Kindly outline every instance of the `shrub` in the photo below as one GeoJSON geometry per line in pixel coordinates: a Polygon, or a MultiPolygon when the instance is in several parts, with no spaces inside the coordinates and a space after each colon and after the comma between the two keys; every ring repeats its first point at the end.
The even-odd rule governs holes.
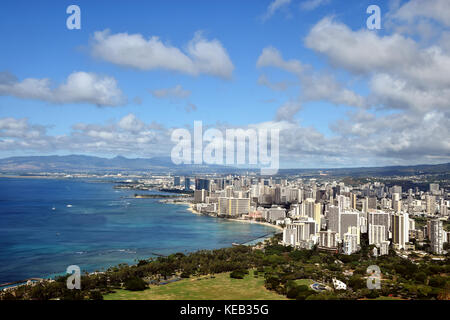
{"type": "Polygon", "coordinates": [[[287,298],[294,299],[296,298],[299,293],[300,292],[298,287],[296,286],[294,286],[289,289],[288,288],[287,294],[287,298]]]}
{"type": "Polygon", "coordinates": [[[302,285],[298,286],[299,293],[300,292],[304,292],[309,290],[309,287],[306,285],[302,285]]]}
{"type": "Polygon", "coordinates": [[[245,273],[243,271],[239,270],[235,270],[230,273],[230,278],[239,279],[243,279],[245,275],[245,273]]]}
{"type": "Polygon", "coordinates": [[[126,281],[125,282],[125,288],[126,290],[135,291],[141,291],[146,289],[147,287],[147,283],[143,280],[141,278],[135,277],[137,278],[131,278],[126,281]]]}
{"type": "Polygon", "coordinates": [[[311,291],[300,291],[296,297],[296,300],[306,300],[309,296],[313,294],[311,291]]]}
{"type": "Polygon", "coordinates": [[[92,300],[103,300],[103,296],[100,291],[96,290],[94,290],[89,292],[89,299],[92,300]]]}

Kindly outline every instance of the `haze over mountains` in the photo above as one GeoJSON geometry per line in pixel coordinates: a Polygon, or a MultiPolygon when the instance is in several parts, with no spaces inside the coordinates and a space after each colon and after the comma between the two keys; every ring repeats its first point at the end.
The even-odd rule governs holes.
{"type": "MultiPolygon", "coordinates": [[[[55,172],[78,173],[113,173],[122,172],[135,173],[139,172],[166,173],[170,172],[180,174],[205,173],[241,173],[249,170],[256,171],[260,170],[216,165],[175,165],[169,157],[141,158],[130,159],[122,156],[117,156],[113,158],[106,158],[82,155],[71,155],[61,156],[53,155],[51,156],[28,156],[12,157],[0,159],[0,172],[5,173],[15,173],[19,174],[30,173],[55,172]]],[[[278,173],[282,175],[289,174],[324,174],[336,176],[363,176],[399,175],[434,174],[448,174],[450,171],[450,162],[445,164],[404,166],[374,167],[345,168],[323,169],[280,169],[278,173]]]]}

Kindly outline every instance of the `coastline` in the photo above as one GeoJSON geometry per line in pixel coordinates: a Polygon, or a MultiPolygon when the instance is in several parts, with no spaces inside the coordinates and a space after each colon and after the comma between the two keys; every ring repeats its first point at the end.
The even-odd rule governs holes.
{"type": "MultiPolygon", "coordinates": [[[[277,225],[272,224],[267,222],[263,222],[252,220],[241,219],[233,218],[226,218],[216,217],[216,218],[224,219],[224,220],[237,222],[255,224],[263,225],[265,226],[274,228],[281,232],[283,231],[283,228],[277,225]]],[[[198,215],[203,215],[213,217],[215,217],[207,214],[203,214],[198,212],[194,209],[194,205],[192,203],[184,201],[182,202],[174,202],[164,201],[164,203],[167,203],[179,205],[184,205],[188,207],[187,210],[192,213],[198,215]]]]}

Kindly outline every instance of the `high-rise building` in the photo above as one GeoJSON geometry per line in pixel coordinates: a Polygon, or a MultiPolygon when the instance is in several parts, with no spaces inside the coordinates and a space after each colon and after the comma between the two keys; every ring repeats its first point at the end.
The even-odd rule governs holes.
{"type": "Polygon", "coordinates": [[[305,216],[312,218],[314,217],[315,203],[314,199],[308,198],[303,202],[304,204],[305,212],[305,216]]]}
{"type": "Polygon", "coordinates": [[[283,208],[277,207],[273,207],[266,210],[264,216],[265,219],[270,222],[273,222],[279,219],[284,219],[286,216],[286,210],[283,208]]]}
{"type": "Polygon", "coordinates": [[[337,198],[338,205],[342,211],[349,209],[350,209],[351,204],[350,202],[350,198],[347,197],[343,195],[338,195],[337,198]]]}
{"type": "Polygon", "coordinates": [[[406,249],[406,243],[409,242],[409,217],[407,213],[398,213],[391,216],[392,239],[394,245],[399,249],[406,249]]]}
{"type": "Polygon", "coordinates": [[[293,223],[287,224],[283,231],[283,244],[287,245],[296,246],[304,248],[311,248],[315,242],[314,238],[316,237],[314,232],[315,228],[315,222],[311,220],[304,220],[302,221],[294,221],[293,223]]]}
{"type": "Polygon", "coordinates": [[[437,218],[438,219],[433,219],[429,221],[428,225],[428,229],[431,246],[431,249],[434,254],[442,254],[443,252],[443,223],[441,219],[437,218]]]}
{"type": "Polygon", "coordinates": [[[325,231],[320,231],[319,234],[319,245],[320,247],[329,248],[337,248],[337,236],[336,232],[329,230],[325,231]]]}
{"type": "Polygon", "coordinates": [[[435,183],[430,183],[429,188],[430,193],[433,194],[437,194],[441,193],[439,191],[439,184],[435,183]]]}
{"type": "Polygon", "coordinates": [[[395,194],[396,193],[401,195],[402,193],[402,187],[400,186],[395,186],[397,185],[393,186],[390,190],[390,193],[393,194],[395,194]]]}
{"type": "Polygon", "coordinates": [[[341,212],[339,207],[337,206],[329,206],[327,215],[328,225],[327,229],[328,229],[337,233],[337,235],[340,231],[340,220],[341,212]]]}
{"type": "Polygon", "coordinates": [[[387,240],[386,237],[386,232],[385,227],[384,225],[380,225],[370,224],[368,234],[369,232],[369,245],[373,244],[378,245],[387,240]]]}
{"type": "Polygon", "coordinates": [[[207,191],[210,191],[210,181],[209,179],[197,178],[195,180],[195,190],[201,190],[203,189],[207,191]]]}
{"type": "Polygon", "coordinates": [[[356,210],[356,205],[357,199],[356,194],[352,193],[350,195],[351,204],[351,208],[354,210],[356,210]]]}
{"type": "Polygon", "coordinates": [[[207,198],[208,192],[204,189],[200,190],[195,190],[194,193],[194,202],[199,203],[204,203],[206,200],[206,196],[207,198]]]}
{"type": "Polygon", "coordinates": [[[343,239],[343,250],[344,254],[350,255],[350,254],[354,253],[359,250],[359,244],[358,246],[359,238],[359,232],[355,231],[357,229],[353,227],[350,227],[348,232],[345,233],[343,239]]]}
{"type": "Polygon", "coordinates": [[[371,209],[375,209],[376,211],[377,207],[377,198],[375,197],[369,197],[368,200],[368,208],[371,209]]]}
{"type": "Polygon", "coordinates": [[[365,216],[366,214],[367,216],[368,210],[368,197],[364,197],[361,201],[362,208],[361,209],[365,216]]]}
{"type": "MultiPolygon", "coordinates": [[[[368,228],[370,232],[370,224],[371,225],[380,225],[384,226],[385,233],[384,240],[387,240],[389,237],[390,222],[390,218],[389,213],[381,211],[376,211],[378,212],[373,212],[369,213],[368,218],[368,228]]],[[[370,240],[370,233],[369,234],[369,242],[370,240]]]]}
{"type": "Polygon", "coordinates": [[[436,200],[435,196],[427,195],[425,197],[426,210],[427,214],[434,215],[436,211],[436,200]]]}
{"type": "Polygon", "coordinates": [[[339,234],[341,241],[344,237],[344,234],[351,228],[353,227],[357,229],[357,244],[361,243],[360,242],[360,238],[359,233],[360,233],[359,222],[359,213],[354,211],[346,211],[341,213],[340,222],[339,234]]]}
{"type": "Polygon", "coordinates": [[[179,176],[175,176],[174,179],[173,183],[175,187],[176,186],[180,186],[181,184],[181,178],[179,176]]]}
{"type": "Polygon", "coordinates": [[[185,189],[186,190],[190,190],[190,184],[191,186],[190,179],[189,177],[185,177],[184,181],[185,189]]]}
{"type": "Polygon", "coordinates": [[[402,200],[394,200],[393,203],[393,209],[395,213],[400,213],[402,210],[402,200]]]}
{"type": "Polygon", "coordinates": [[[221,215],[223,215],[238,216],[244,214],[248,214],[248,213],[250,209],[250,199],[248,198],[237,198],[219,197],[218,206],[219,212],[217,212],[221,215]]]}
{"type": "Polygon", "coordinates": [[[281,188],[278,184],[275,188],[274,193],[274,203],[279,204],[281,204],[281,188]]]}

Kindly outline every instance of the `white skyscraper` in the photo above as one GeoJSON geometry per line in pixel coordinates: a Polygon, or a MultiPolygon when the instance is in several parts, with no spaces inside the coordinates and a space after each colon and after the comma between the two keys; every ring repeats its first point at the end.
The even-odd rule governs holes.
{"type": "Polygon", "coordinates": [[[429,221],[429,234],[431,245],[432,252],[435,254],[442,254],[443,252],[443,242],[444,238],[443,233],[443,223],[441,219],[433,219],[429,221]]]}
{"type": "Polygon", "coordinates": [[[393,214],[391,217],[392,239],[395,246],[399,249],[405,249],[405,245],[409,240],[409,218],[408,213],[399,213],[397,214],[393,214]]]}

